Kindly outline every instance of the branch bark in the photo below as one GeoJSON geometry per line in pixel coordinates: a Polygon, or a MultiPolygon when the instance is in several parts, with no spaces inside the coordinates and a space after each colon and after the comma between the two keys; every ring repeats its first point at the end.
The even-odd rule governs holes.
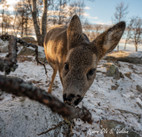
{"type": "Polygon", "coordinates": [[[15,70],[17,67],[17,58],[16,60],[17,56],[17,45],[16,38],[14,36],[10,36],[9,34],[8,38],[6,35],[1,35],[3,36],[0,36],[1,39],[8,39],[9,41],[9,43],[8,48],[9,52],[5,59],[0,58],[0,71],[5,72],[5,74],[9,74],[11,71],[15,71],[15,70]]]}
{"type": "Polygon", "coordinates": [[[1,75],[0,76],[0,89],[8,93],[13,94],[17,96],[24,96],[36,101],[37,101],[49,107],[52,111],[57,113],[65,118],[69,119],[70,120],[75,118],[79,118],[83,120],[85,122],[92,123],[92,118],[91,114],[85,107],[81,108],[76,108],[72,106],[65,104],[52,95],[48,93],[42,89],[38,88],[34,86],[30,83],[26,82],[19,78],[8,77],[1,75]]]}
{"type": "Polygon", "coordinates": [[[9,75],[10,71],[14,70],[13,71],[17,68],[16,62],[17,64],[17,59],[16,61],[17,55],[17,43],[19,43],[24,46],[29,47],[31,47],[35,49],[36,56],[35,57],[35,58],[38,64],[39,63],[41,66],[42,64],[45,70],[45,74],[47,75],[47,70],[45,64],[38,60],[38,45],[32,44],[33,43],[28,43],[21,39],[14,36],[5,34],[6,35],[1,35],[0,38],[5,41],[5,40],[9,41],[9,52],[8,57],[10,58],[2,59],[0,57],[0,71],[5,71],[7,75],[8,73],[9,75]]]}

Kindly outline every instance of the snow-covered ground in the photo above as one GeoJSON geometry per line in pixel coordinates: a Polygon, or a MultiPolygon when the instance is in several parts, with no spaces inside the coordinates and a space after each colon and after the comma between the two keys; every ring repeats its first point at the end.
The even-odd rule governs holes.
{"type": "MultiPolygon", "coordinates": [[[[142,92],[138,91],[137,87],[142,87],[142,64],[137,64],[137,65],[124,62],[118,62],[117,64],[119,71],[125,76],[117,80],[112,77],[105,76],[107,69],[105,65],[107,62],[106,60],[102,60],[98,66],[96,78],[94,82],[86,94],[83,100],[79,105],[81,107],[82,105],[88,108],[92,114],[93,119],[94,121],[92,125],[90,125],[79,120],[75,120],[75,125],[73,128],[74,137],[76,135],[81,137],[90,136],[102,137],[104,136],[100,130],[100,120],[105,119],[109,120],[113,120],[124,123],[126,125],[125,130],[132,129],[141,135],[142,135],[142,92]]],[[[10,73],[10,76],[14,76],[19,77],[25,80],[33,83],[37,86],[46,90],[47,90],[50,80],[52,73],[52,68],[48,64],[46,65],[48,72],[48,78],[46,77],[43,66],[37,65],[33,57],[31,57],[32,61],[18,61],[18,67],[15,72],[10,73]]],[[[54,83],[53,90],[52,94],[62,100],[62,86],[58,75],[57,75],[54,83]]],[[[0,104],[3,104],[8,101],[13,100],[12,96],[6,94],[1,96],[0,104]]],[[[1,71],[0,74],[4,74],[1,71]]]]}

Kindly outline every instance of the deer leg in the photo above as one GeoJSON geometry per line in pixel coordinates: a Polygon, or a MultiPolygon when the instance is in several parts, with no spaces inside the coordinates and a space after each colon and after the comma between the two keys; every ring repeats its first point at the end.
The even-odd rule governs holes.
{"type": "Polygon", "coordinates": [[[62,78],[60,72],[59,74],[61,83],[63,86],[63,83],[62,78]]]}
{"type": "Polygon", "coordinates": [[[59,67],[59,74],[61,83],[63,86],[63,81],[61,75],[61,69],[59,67]]]}
{"type": "Polygon", "coordinates": [[[52,80],[51,81],[48,89],[48,93],[51,93],[52,91],[52,86],[57,72],[57,69],[53,69],[52,80]]]}

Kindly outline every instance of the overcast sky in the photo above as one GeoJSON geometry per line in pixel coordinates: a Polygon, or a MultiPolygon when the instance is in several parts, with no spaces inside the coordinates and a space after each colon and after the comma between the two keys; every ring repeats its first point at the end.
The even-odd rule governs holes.
{"type": "Polygon", "coordinates": [[[95,24],[93,23],[111,24],[112,20],[112,17],[115,11],[115,8],[118,3],[123,2],[127,5],[128,3],[128,13],[126,21],[127,20],[131,17],[134,16],[138,16],[142,18],[142,0],[94,0],[92,1],[84,0],[85,2],[85,14],[84,14],[87,19],[90,23],[95,24]]]}

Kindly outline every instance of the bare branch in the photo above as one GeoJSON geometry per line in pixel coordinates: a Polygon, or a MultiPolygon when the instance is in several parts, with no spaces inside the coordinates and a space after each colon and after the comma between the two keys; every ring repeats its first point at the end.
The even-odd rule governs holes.
{"type": "Polygon", "coordinates": [[[134,41],[135,49],[137,52],[138,50],[138,46],[141,42],[142,34],[142,19],[139,17],[134,17],[132,18],[133,20],[132,28],[133,30],[133,37],[132,37],[134,41]]]}
{"type": "Polygon", "coordinates": [[[9,53],[11,55],[11,52],[15,54],[9,57],[10,59],[8,59],[8,60],[10,60],[11,58],[13,58],[12,62],[10,63],[9,61],[7,62],[7,59],[6,60],[0,59],[0,70],[2,71],[2,70],[4,71],[5,70],[6,74],[9,74],[10,73],[10,69],[14,67],[15,69],[14,70],[17,69],[15,68],[16,67],[14,64],[16,64],[18,62],[16,61],[17,53],[16,52],[17,52],[17,43],[20,43],[22,45],[27,47],[31,47],[35,49],[36,57],[35,58],[37,62],[38,63],[40,64],[43,65],[44,69],[45,69],[45,73],[47,75],[47,70],[45,64],[38,60],[38,46],[34,44],[31,43],[28,43],[21,39],[11,35],[8,35],[8,34],[2,35],[0,37],[3,40],[5,41],[5,40],[8,40],[9,41],[9,53]],[[13,64],[13,67],[11,66],[13,64]],[[9,67],[6,66],[9,66],[9,67]],[[14,60],[14,62],[13,61],[14,60]],[[13,63],[11,64],[11,63],[13,63]],[[4,65],[4,64],[6,64],[4,65]],[[8,65],[8,64],[10,64],[8,65]],[[14,41],[15,40],[15,41],[14,41]],[[13,57],[14,57],[14,58],[13,57]],[[16,62],[15,61],[16,61],[16,62]],[[5,63],[4,63],[5,62],[5,63]],[[7,63],[6,62],[7,62],[7,63]],[[6,65],[7,64],[7,65],[6,65]],[[4,67],[5,66],[5,67],[4,67]],[[14,67],[15,66],[15,67],[14,67]],[[9,69],[8,68],[9,68],[9,69]]]}
{"type": "Polygon", "coordinates": [[[83,120],[85,122],[92,123],[92,118],[91,114],[85,107],[81,108],[76,108],[72,106],[65,104],[52,95],[48,93],[42,89],[38,88],[34,86],[30,83],[26,82],[19,78],[16,78],[8,77],[0,75],[0,89],[8,93],[13,94],[17,96],[24,96],[36,101],[37,101],[49,107],[52,111],[57,113],[65,118],[69,119],[70,120],[75,118],[79,118],[83,120]]]}
{"type": "Polygon", "coordinates": [[[43,65],[43,66],[45,70],[45,74],[47,74],[47,70],[45,64],[38,60],[38,46],[34,44],[25,42],[25,41],[19,38],[17,38],[17,42],[23,45],[23,46],[30,47],[31,47],[35,49],[36,57],[35,58],[37,62],[38,63],[42,65],[43,65]]]}
{"type": "MultiPolygon", "coordinates": [[[[121,2],[117,4],[115,8],[115,12],[112,19],[114,23],[119,23],[117,22],[124,21],[126,17],[126,16],[128,13],[128,5],[124,5],[126,4],[123,2],[121,2]]],[[[119,43],[117,46],[117,51],[119,51],[119,43]]]]}
{"type": "Polygon", "coordinates": [[[128,5],[125,5],[125,3],[121,2],[119,3],[118,3],[115,9],[114,18],[114,20],[116,23],[121,21],[125,19],[125,18],[128,13],[128,5]]]}
{"type": "Polygon", "coordinates": [[[127,28],[125,29],[127,29],[126,33],[126,37],[125,41],[124,50],[126,50],[126,46],[128,42],[132,37],[132,33],[133,29],[132,27],[134,23],[134,19],[132,18],[129,23],[127,28]]]}

